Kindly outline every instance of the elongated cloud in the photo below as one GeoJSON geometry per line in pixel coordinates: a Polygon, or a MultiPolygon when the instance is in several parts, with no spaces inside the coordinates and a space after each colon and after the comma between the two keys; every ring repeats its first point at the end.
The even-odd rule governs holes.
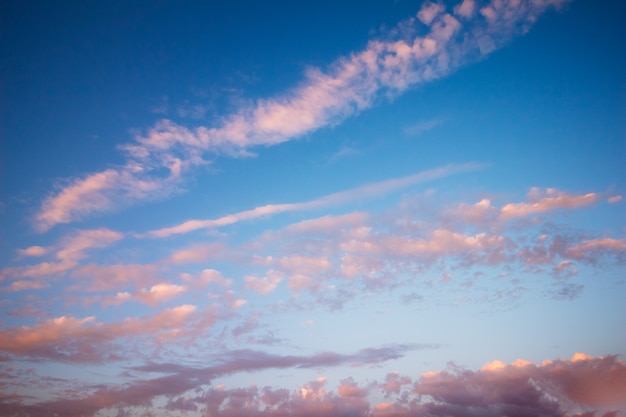
{"type": "Polygon", "coordinates": [[[19,291],[29,289],[38,289],[47,287],[46,283],[40,281],[41,278],[65,272],[78,266],[79,262],[87,256],[86,252],[93,249],[106,247],[123,238],[124,234],[104,228],[99,229],[81,230],[73,232],[63,237],[56,245],[44,248],[39,246],[33,246],[17,251],[20,256],[42,257],[48,254],[54,254],[54,261],[44,261],[34,265],[6,268],[2,270],[2,275],[8,277],[34,279],[37,281],[18,280],[14,282],[8,289],[12,291],[19,291]]]}
{"type": "Polygon", "coordinates": [[[13,412],[28,416],[38,415],[44,410],[69,417],[92,415],[105,410],[114,412],[125,407],[147,407],[152,411],[161,411],[154,400],[162,397],[165,410],[191,416],[203,408],[210,416],[246,416],[255,417],[302,416],[408,417],[497,417],[508,416],[531,417],[539,416],[562,417],[620,417],[626,406],[626,364],[614,356],[594,358],[583,354],[575,354],[571,360],[548,360],[539,365],[521,359],[509,364],[494,360],[477,372],[456,367],[415,377],[389,373],[382,382],[373,381],[361,386],[351,376],[341,380],[335,391],[329,388],[326,377],[319,377],[294,390],[266,386],[229,389],[222,385],[202,388],[217,377],[237,372],[274,368],[317,368],[366,362],[379,363],[402,356],[408,347],[392,346],[365,350],[347,355],[328,353],[310,356],[281,356],[246,350],[226,352],[219,365],[202,368],[193,368],[172,364],[149,364],[133,368],[136,372],[157,372],[165,375],[156,378],[139,380],[124,387],[100,387],[82,398],[55,400],[33,405],[6,401],[4,406],[13,412]],[[380,393],[384,394],[384,401],[380,401],[380,393]]]}
{"type": "Polygon", "coordinates": [[[118,350],[111,344],[125,338],[149,337],[165,340],[175,336],[180,339],[181,334],[192,333],[196,334],[213,325],[215,318],[211,310],[197,311],[195,306],[186,304],[177,307],[166,309],[154,315],[137,318],[127,318],[120,322],[107,323],[97,322],[93,316],[82,318],[64,316],[44,321],[34,326],[24,326],[0,331],[0,351],[39,358],[58,359],[80,362],[98,362],[116,356],[110,352],[118,350]]]}
{"type": "Polygon", "coordinates": [[[141,289],[132,293],[126,292],[118,292],[115,296],[106,298],[102,301],[103,306],[112,305],[117,305],[129,301],[137,301],[154,307],[158,304],[169,300],[180,295],[188,290],[188,288],[184,286],[167,283],[160,283],[148,288],[141,289]]]}
{"type": "MultiPolygon", "coordinates": [[[[343,354],[327,352],[307,356],[283,355],[274,355],[252,350],[239,350],[224,352],[215,358],[215,366],[193,368],[174,364],[156,364],[152,363],[132,368],[135,372],[150,373],[161,373],[167,375],[156,378],[139,380],[124,387],[100,387],[86,397],[69,400],[58,400],[32,406],[20,406],[8,401],[0,406],[28,416],[40,415],[45,412],[71,417],[95,415],[98,411],[117,406],[149,406],[152,400],[160,396],[171,397],[210,383],[217,377],[238,372],[247,372],[266,369],[297,368],[317,368],[344,365],[361,366],[371,364],[378,364],[391,360],[400,358],[414,347],[401,345],[367,348],[351,354],[343,354]]],[[[324,380],[320,380],[318,384],[308,385],[306,393],[313,394],[324,380]]]]}
{"type": "Polygon", "coordinates": [[[527,0],[511,1],[493,0],[481,7],[472,1],[464,1],[447,13],[442,4],[426,2],[415,18],[402,23],[416,27],[418,33],[427,30],[427,34],[409,39],[371,40],[364,50],[337,59],[327,70],[309,69],[303,82],[297,87],[271,99],[259,99],[252,105],[223,118],[219,126],[189,129],[166,120],[159,121],[145,136],[136,137],[134,142],[121,147],[128,158],[124,165],[71,180],[67,186],[45,199],[35,218],[35,227],[40,231],[45,231],[58,224],[72,222],[97,213],[112,211],[141,200],[157,198],[170,194],[194,166],[205,164],[204,154],[227,153],[233,155],[249,154],[251,148],[261,145],[269,146],[291,140],[320,128],[338,123],[346,118],[372,106],[384,96],[393,97],[414,86],[443,77],[462,66],[475,61],[506,44],[513,37],[526,32],[547,8],[560,5],[568,0],[527,0]]]}
{"type": "Polygon", "coordinates": [[[590,193],[583,195],[572,195],[564,193],[552,188],[544,190],[538,188],[534,188],[528,193],[529,203],[511,203],[506,205],[501,208],[501,217],[505,219],[530,215],[530,214],[541,213],[557,209],[570,209],[593,204],[599,200],[600,196],[596,193],[590,193]]]}
{"type": "Polygon", "coordinates": [[[423,182],[440,178],[458,173],[465,172],[482,168],[482,165],[471,163],[452,165],[442,167],[413,174],[408,176],[372,183],[351,189],[331,194],[312,200],[303,202],[265,205],[218,218],[219,219],[190,220],[178,225],[148,232],[148,236],[157,237],[165,237],[178,234],[188,233],[196,230],[216,228],[247,220],[288,212],[312,210],[340,204],[359,199],[370,198],[411,186],[423,182]]]}

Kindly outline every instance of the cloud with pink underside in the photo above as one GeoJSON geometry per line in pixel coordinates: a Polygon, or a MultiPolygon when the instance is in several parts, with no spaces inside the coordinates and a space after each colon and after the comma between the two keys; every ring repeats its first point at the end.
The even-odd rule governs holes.
{"type": "Polygon", "coordinates": [[[414,376],[389,373],[382,379],[360,384],[347,375],[336,387],[329,386],[327,378],[321,376],[293,390],[273,386],[234,388],[214,384],[218,377],[238,372],[265,369],[292,368],[326,368],[344,364],[359,366],[366,363],[381,363],[402,356],[410,346],[390,346],[363,350],[349,355],[325,353],[308,356],[281,356],[246,350],[226,352],[218,365],[194,368],[180,365],[150,363],[132,368],[134,372],[161,373],[159,377],[138,380],[124,387],[102,387],[80,398],[54,400],[38,404],[23,404],[5,401],[6,409],[28,416],[35,416],[43,410],[69,416],[94,415],[98,410],[121,411],[139,410],[149,405],[154,411],[154,400],[160,398],[161,409],[187,416],[204,409],[204,415],[219,416],[277,416],[450,417],[552,416],[557,417],[619,417],[626,409],[626,364],[615,356],[595,357],[577,353],[570,359],[547,360],[540,364],[519,359],[509,364],[495,360],[476,372],[452,364],[446,369],[414,376]]]}

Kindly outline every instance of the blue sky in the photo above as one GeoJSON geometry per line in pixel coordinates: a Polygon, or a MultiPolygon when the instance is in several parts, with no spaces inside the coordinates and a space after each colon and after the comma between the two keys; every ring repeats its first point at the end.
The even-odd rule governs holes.
{"type": "Polygon", "coordinates": [[[91,4],[34,2],[2,5],[0,163],[0,410],[2,415],[127,416],[341,415],[352,416],[617,416],[626,413],[626,320],[624,268],[626,261],[625,107],[624,4],[584,0],[380,1],[365,2],[271,2],[91,4]]]}

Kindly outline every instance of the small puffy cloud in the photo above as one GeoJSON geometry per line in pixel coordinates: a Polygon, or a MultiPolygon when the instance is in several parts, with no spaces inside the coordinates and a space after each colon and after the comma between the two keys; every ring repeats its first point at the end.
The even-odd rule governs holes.
{"type": "Polygon", "coordinates": [[[27,257],[38,257],[42,256],[46,254],[50,251],[51,248],[47,247],[37,246],[30,246],[30,247],[23,249],[19,249],[17,253],[21,256],[27,257]]]}
{"type": "Polygon", "coordinates": [[[180,276],[182,280],[190,285],[198,288],[202,288],[208,285],[212,284],[216,284],[225,287],[229,287],[232,283],[232,281],[223,277],[223,275],[218,271],[214,269],[204,269],[199,274],[193,275],[188,273],[184,273],[180,276]]]}
{"type": "Polygon", "coordinates": [[[418,19],[423,23],[427,25],[430,25],[436,17],[442,13],[446,9],[443,5],[439,3],[433,3],[427,0],[424,4],[420,10],[417,15],[418,19]]]}
{"type": "Polygon", "coordinates": [[[111,305],[118,305],[124,302],[131,301],[137,301],[154,307],[158,304],[172,299],[188,290],[188,288],[184,286],[167,283],[160,283],[148,288],[142,289],[133,293],[123,292],[118,293],[116,296],[103,299],[102,303],[104,306],[111,305]]]}
{"type": "Polygon", "coordinates": [[[283,274],[277,271],[273,270],[269,270],[264,277],[259,278],[255,276],[249,275],[244,278],[245,282],[245,287],[261,294],[268,294],[274,291],[274,290],[284,278],[283,274]]]}
{"type": "Polygon", "coordinates": [[[219,259],[225,253],[226,249],[225,245],[220,242],[211,242],[207,243],[195,244],[184,249],[178,250],[172,253],[172,255],[168,258],[168,262],[176,264],[193,263],[200,263],[205,262],[210,259],[219,259]]]}
{"type": "Polygon", "coordinates": [[[449,209],[445,211],[445,216],[452,221],[465,223],[466,224],[486,224],[492,222],[497,218],[498,212],[498,208],[494,207],[489,199],[483,199],[474,204],[462,203],[455,207],[449,209]]]}
{"type": "Polygon", "coordinates": [[[475,0],[463,0],[462,3],[458,4],[454,9],[455,14],[456,14],[465,18],[471,18],[473,15],[475,11],[476,7],[475,0]]]}

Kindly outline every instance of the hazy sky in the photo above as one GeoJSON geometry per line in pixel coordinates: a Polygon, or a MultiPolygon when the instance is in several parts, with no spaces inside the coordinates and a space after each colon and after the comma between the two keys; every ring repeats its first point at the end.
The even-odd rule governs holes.
{"type": "Polygon", "coordinates": [[[371,416],[454,417],[543,416],[613,417],[626,414],[626,78],[626,3],[619,1],[568,0],[356,1],[162,1],[147,2],[3,1],[0,11],[0,416],[371,416]]]}

